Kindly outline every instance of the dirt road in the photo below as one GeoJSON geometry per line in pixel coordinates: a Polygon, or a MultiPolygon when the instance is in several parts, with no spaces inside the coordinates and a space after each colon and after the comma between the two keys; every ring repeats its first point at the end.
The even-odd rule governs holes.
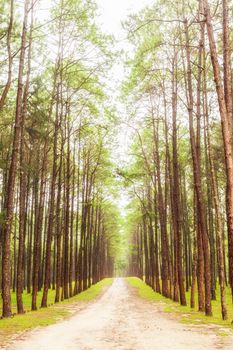
{"type": "Polygon", "coordinates": [[[136,296],[134,290],[122,279],[115,279],[113,283],[97,301],[90,304],[83,310],[77,313],[69,319],[54,325],[32,331],[28,333],[28,338],[21,340],[17,340],[14,344],[10,344],[9,350],[119,350],[167,350],[171,349],[178,350],[197,350],[232,349],[232,345],[227,345],[230,341],[222,337],[218,337],[211,331],[206,328],[193,327],[180,324],[174,319],[164,313],[160,312],[156,305],[146,301],[136,296]]]}

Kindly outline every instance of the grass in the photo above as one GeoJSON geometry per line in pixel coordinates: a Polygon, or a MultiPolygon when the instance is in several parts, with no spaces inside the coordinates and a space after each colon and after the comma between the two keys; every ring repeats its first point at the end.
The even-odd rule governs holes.
{"type": "MultiPolygon", "coordinates": [[[[31,301],[31,295],[24,293],[23,297],[25,308],[25,310],[29,310],[25,314],[21,315],[17,315],[13,317],[0,320],[0,347],[3,342],[7,340],[17,333],[21,332],[40,326],[46,326],[55,323],[63,318],[70,316],[71,313],[68,308],[69,304],[76,302],[87,302],[93,300],[98,297],[101,293],[104,287],[109,285],[113,282],[111,278],[107,278],[92,286],[85,291],[71,298],[61,302],[58,304],[53,304],[54,300],[55,292],[52,290],[49,291],[48,300],[48,304],[50,307],[36,310],[38,311],[30,311],[31,301]]],[[[16,310],[16,300],[15,293],[12,293],[12,300],[13,310],[16,310]]],[[[38,304],[39,306],[42,297],[42,293],[38,293],[38,304]]]]}
{"type": "MultiPolygon", "coordinates": [[[[166,298],[155,292],[154,292],[152,288],[146,285],[143,281],[138,278],[134,277],[130,277],[126,279],[130,285],[138,289],[139,296],[145,299],[152,301],[161,303],[163,307],[163,311],[168,313],[172,313],[177,316],[182,323],[193,324],[206,324],[217,325],[225,328],[229,328],[233,329],[233,325],[231,323],[233,319],[233,308],[231,300],[231,293],[229,287],[226,291],[226,298],[228,309],[228,320],[222,321],[221,310],[220,297],[221,296],[217,295],[217,300],[212,302],[213,316],[205,316],[205,314],[195,309],[191,309],[189,305],[190,297],[190,292],[186,293],[187,306],[182,306],[178,303],[166,298]]],[[[219,335],[225,336],[228,335],[226,331],[219,331],[219,335]]],[[[197,293],[195,296],[195,302],[198,306],[197,299],[197,293]]]]}

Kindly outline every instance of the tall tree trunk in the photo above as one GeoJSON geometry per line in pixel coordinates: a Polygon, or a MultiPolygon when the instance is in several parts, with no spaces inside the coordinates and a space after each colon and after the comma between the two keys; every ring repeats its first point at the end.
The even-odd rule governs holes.
{"type": "MultiPolygon", "coordinates": [[[[184,20],[184,24],[186,43],[186,49],[187,71],[187,83],[188,87],[187,98],[188,107],[189,123],[190,140],[192,156],[194,176],[194,183],[196,195],[197,207],[198,220],[198,224],[200,231],[203,249],[204,264],[205,276],[205,312],[208,316],[212,315],[211,296],[211,284],[210,261],[210,257],[208,241],[208,236],[204,213],[203,196],[201,185],[201,181],[200,164],[198,157],[198,153],[196,147],[195,136],[193,124],[193,95],[192,78],[192,74],[190,52],[190,43],[189,38],[188,25],[187,20],[184,20]]],[[[199,46],[199,55],[201,54],[203,47],[203,28],[201,28],[201,36],[199,46]]]]}
{"type": "Polygon", "coordinates": [[[39,270],[41,251],[41,245],[43,225],[43,218],[45,201],[46,179],[45,179],[47,167],[47,156],[48,150],[47,141],[45,141],[44,151],[41,169],[40,191],[39,206],[37,213],[38,213],[38,217],[36,221],[34,236],[33,262],[33,270],[32,293],[32,310],[37,310],[37,295],[39,283],[39,270]]]}
{"type": "Polygon", "coordinates": [[[213,197],[215,213],[216,227],[216,237],[217,255],[218,271],[220,291],[221,305],[222,315],[222,319],[225,320],[228,318],[226,301],[225,292],[225,280],[224,261],[223,240],[224,234],[223,229],[221,208],[218,188],[217,183],[217,178],[214,166],[213,157],[213,153],[210,134],[209,126],[209,122],[208,99],[207,94],[206,71],[206,67],[204,63],[204,105],[203,103],[204,108],[205,124],[205,128],[207,140],[207,145],[208,157],[210,168],[211,186],[212,184],[213,197]]]}
{"type": "Polygon", "coordinates": [[[164,207],[164,200],[162,190],[161,180],[160,167],[160,159],[158,145],[159,140],[158,139],[158,129],[157,132],[155,126],[155,122],[153,119],[153,125],[155,144],[155,157],[157,164],[157,170],[158,192],[158,207],[160,224],[161,234],[161,246],[162,252],[161,250],[162,258],[162,268],[161,272],[162,282],[162,293],[165,297],[169,297],[170,296],[168,284],[169,268],[169,253],[167,233],[165,214],[164,207]]]}
{"type": "MultiPolygon", "coordinates": [[[[57,100],[56,113],[54,130],[53,141],[53,158],[52,175],[50,189],[49,211],[48,218],[47,239],[46,243],[45,262],[45,270],[43,295],[41,303],[41,307],[47,307],[47,303],[48,291],[50,285],[51,263],[51,251],[54,223],[55,199],[55,194],[57,174],[57,160],[58,156],[57,152],[58,144],[58,135],[60,127],[59,120],[58,102],[57,100]]],[[[57,71],[55,73],[54,82],[54,86],[56,86],[57,71]]],[[[53,98],[52,96],[51,107],[51,116],[52,114],[53,98]]],[[[58,66],[59,68],[59,63],[58,66]]]]}
{"type": "Polygon", "coordinates": [[[183,278],[182,253],[182,243],[181,222],[180,189],[179,174],[179,170],[177,150],[177,79],[176,74],[177,58],[177,54],[175,51],[174,55],[175,55],[173,64],[172,75],[172,129],[172,134],[173,156],[172,160],[173,164],[173,223],[175,242],[175,249],[178,279],[180,301],[181,305],[186,305],[186,301],[184,285],[183,278]]]}
{"type": "MultiPolygon", "coordinates": [[[[73,295],[73,286],[74,266],[74,220],[75,216],[74,212],[75,192],[75,151],[73,154],[73,160],[72,183],[72,192],[71,205],[71,209],[70,236],[70,257],[69,276],[69,296],[72,297],[73,295]]],[[[75,143],[74,145],[74,150],[75,148],[75,143]]]]}
{"type": "Polygon", "coordinates": [[[20,208],[19,231],[18,259],[17,272],[17,307],[18,313],[24,313],[23,301],[22,298],[24,278],[23,277],[24,272],[23,265],[23,258],[25,250],[25,243],[26,221],[27,216],[26,209],[26,186],[25,157],[25,121],[27,112],[28,104],[29,85],[30,81],[31,65],[32,38],[33,28],[33,4],[31,9],[31,15],[30,32],[29,41],[27,69],[27,75],[23,99],[23,105],[21,115],[21,123],[20,158],[20,208]]]}
{"type": "Polygon", "coordinates": [[[28,16],[29,0],[25,0],[24,9],[24,16],[22,33],[21,40],[21,46],[19,63],[17,95],[16,106],[15,123],[14,128],[13,143],[10,166],[8,180],[7,191],[7,195],[5,205],[5,212],[6,214],[4,228],[3,246],[2,269],[2,290],[3,306],[2,313],[3,317],[7,317],[11,316],[11,308],[10,285],[10,251],[11,233],[13,212],[13,208],[15,189],[15,183],[17,168],[20,140],[21,117],[22,109],[23,85],[23,72],[25,56],[26,44],[27,24],[28,16]]]}
{"type": "MultiPolygon", "coordinates": [[[[220,69],[219,61],[217,52],[215,39],[208,1],[206,0],[202,0],[203,4],[208,37],[209,41],[209,45],[211,56],[212,65],[214,74],[214,78],[218,100],[219,108],[221,119],[224,148],[226,170],[227,180],[227,188],[226,193],[227,201],[227,213],[228,235],[229,259],[229,271],[231,289],[233,294],[233,166],[232,143],[232,138],[231,129],[229,126],[229,118],[228,111],[229,105],[225,101],[229,99],[225,97],[224,89],[220,69]]],[[[226,72],[230,68],[225,65],[226,72]]],[[[227,60],[228,55],[224,58],[227,60]]],[[[225,49],[227,50],[227,46],[225,49]]]]}

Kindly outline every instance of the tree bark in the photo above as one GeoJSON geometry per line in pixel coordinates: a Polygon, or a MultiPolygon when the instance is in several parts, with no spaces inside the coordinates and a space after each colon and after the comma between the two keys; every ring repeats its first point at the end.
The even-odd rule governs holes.
{"type": "MultiPolygon", "coordinates": [[[[209,5],[207,0],[203,0],[203,4],[208,37],[209,41],[209,45],[213,70],[214,74],[214,78],[218,100],[219,108],[221,119],[224,148],[226,170],[227,180],[226,198],[227,206],[228,241],[229,261],[229,267],[230,285],[233,293],[233,166],[232,143],[232,139],[231,130],[229,126],[229,118],[228,111],[229,105],[226,104],[226,98],[225,94],[221,75],[219,62],[214,35],[213,27],[210,12],[209,5]]],[[[225,66],[226,72],[230,67],[225,66]]],[[[227,54],[225,58],[227,60],[227,54]]]]}
{"type": "Polygon", "coordinates": [[[7,317],[11,316],[11,308],[10,285],[10,251],[11,233],[13,212],[13,208],[15,189],[15,183],[18,159],[20,142],[21,115],[22,111],[23,83],[23,72],[25,56],[27,27],[28,16],[29,0],[25,0],[24,11],[23,29],[22,30],[20,55],[18,77],[17,99],[16,104],[16,109],[13,142],[8,180],[7,191],[7,195],[5,205],[5,212],[6,214],[4,228],[3,248],[2,267],[2,288],[3,308],[2,313],[3,317],[7,317]]]}

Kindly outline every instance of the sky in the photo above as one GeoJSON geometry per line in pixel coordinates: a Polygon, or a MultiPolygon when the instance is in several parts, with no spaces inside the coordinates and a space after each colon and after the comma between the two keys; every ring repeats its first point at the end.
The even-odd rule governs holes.
{"type": "Polygon", "coordinates": [[[95,0],[99,7],[100,17],[100,22],[104,31],[114,34],[117,38],[121,38],[123,32],[121,26],[121,21],[124,21],[127,17],[127,15],[138,12],[141,9],[148,5],[152,4],[155,1],[151,0],[95,0]]]}
{"type": "MultiPolygon", "coordinates": [[[[151,0],[96,0],[99,8],[99,17],[98,21],[104,33],[113,34],[117,41],[117,49],[123,49],[126,53],[129,49],[129,45],[125,39],[126,38],[126,34],[123,29],[121,23],[126,20],[128,15],[131,14],[136,13],[146,6],[151,4],[155,1],[151,0]]],[[[116,149],[114,157],[120,168],[124,166],[128,159],[128,153],[131,140],[132,131],[123,124],[119,127],[118,134],[118,146],[116,149]]],[[[112,70],[112,74],[113,78],[111,83],[114,91],[114,84],[116,92],[124,75],[124,65],[123,60],[120,59],[115,65],[112,70]]],[[[126,211],[125,210],[129,200],[127,192],[122,190],[118,199],[118,206],[121,212],[121,215],[124,216],[126,211]]],[[[123,118],[127,119],[123,106],[122,106],[116,101],[118,110],[123,116],[123,118]]]]}
{"type": "MultiPolygon", "coordinates": [[[[122,50],[126,52],[130,52],[130,46],[126,39],[126,34],[122,27],[122,22],[126,20],[128,15],[136,13],[146,6],[154,3],[154,0],[96,0],[99,10],[99,15],[98,22],[101,28],[104,33],[113,34],[116,40],[117,40],[116,45],[117,49],[122,50]]],[[[127,155],[127,150],[131,131],[127,129],[123,123],[119,132],[119,142],[120,146],[117,152],[116,157],[120,163],[126,161],[127,155]]],[[[117,61],[112,70],[111,74],[111,78],[109,82],[110,86],[117,95],[119,88],[120,84],[124,77],[124,56],[117,61]]],[[[119,112],[124,114],[124,109],[118,102],[116,97],[116,101],[119,112]]]]}

